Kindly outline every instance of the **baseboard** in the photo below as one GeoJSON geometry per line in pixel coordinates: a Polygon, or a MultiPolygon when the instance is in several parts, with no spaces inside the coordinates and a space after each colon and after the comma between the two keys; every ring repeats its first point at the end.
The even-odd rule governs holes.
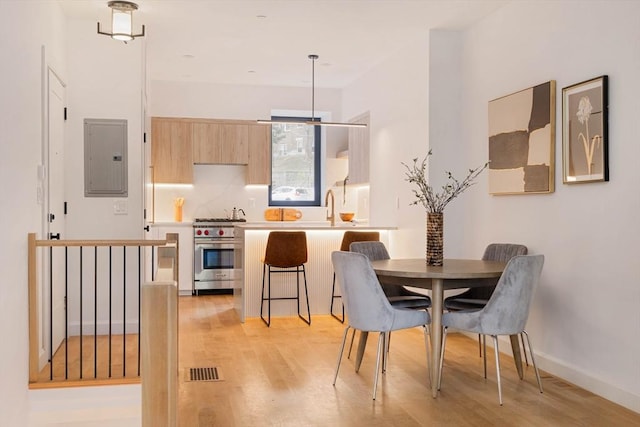
{"type": "MultiPolygon", "coordinates": [[[[536,351],[535,356],[538,368],[556,377],[586,390],[637,413],[640,413],[640,396],[622,389],[595,377],[581,370],[547,354],[536,351]]],[[[508,355],[513,356],[509,339],[506,337],[500,337],[500,352],[508,355]]],[[[464,332],[459,332],[468,336],[472,339],[477,340],[477,335],[464,332]]],[[[492,348],[492,340],[488,339],[487,346],[492,348]]]]}

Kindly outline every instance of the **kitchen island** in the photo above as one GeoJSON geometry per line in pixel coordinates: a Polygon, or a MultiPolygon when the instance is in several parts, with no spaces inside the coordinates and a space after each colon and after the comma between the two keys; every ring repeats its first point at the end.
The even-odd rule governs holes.
{"type": "MultiPolygon", "coordinates": [[[[363,224],[339,223],[332,227],[328,221],[274,221],[272,222],[250,222],[236,226],[236,235],[242,242],[242,251],[244,278],[241,291],[234,294],[234,304],[243,322],[246,317],[259,317],[261,298],[263,265],[261,261],[264,255],[268,236],[271,231],[305,231],[307,235],[308,261],[305,265],[311,313],[313,322],[313,315],[328,315],[330,310],[333,270],[330,257],[331,253],[339,249],[345,231],[379,231],[381,241],[388,245],[390,231],[396,227],[375,227],[363,224]]],[[[296,283],[295,273],[275,275],[278,277],[272,277],[272,295],[294,295],[296,283]]],[[[295,301],[277,301],[271,305],[271,317],[284,316],[297,316],[295,301]]]]}

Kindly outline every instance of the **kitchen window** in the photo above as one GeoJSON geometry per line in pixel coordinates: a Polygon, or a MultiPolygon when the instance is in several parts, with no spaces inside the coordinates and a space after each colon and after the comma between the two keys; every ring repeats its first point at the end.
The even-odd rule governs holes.
{"type": "Polygon", "coordinates": [[[272,184],[269,188],[269,206],[320,206],[320,142],[321,138],[320,126],[311,126],[304,124],[311,118],[299,117],[272,117],[272,121],[284,120],[288,122],[282,124],[272,123],[272,160],[271,164],[272,184]],[[299,120],[300,124],[290,123],[299,120]]]}

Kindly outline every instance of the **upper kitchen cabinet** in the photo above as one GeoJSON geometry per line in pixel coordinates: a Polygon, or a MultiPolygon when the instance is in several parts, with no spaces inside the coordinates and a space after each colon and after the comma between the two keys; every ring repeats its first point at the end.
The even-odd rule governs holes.
{"type": "Polygon", "coordinates": [[[348,168],[349,184],[358,184],[369,183],[370,144],[369,143],[369,125],[370,121],[368,112],[349,121],[356,123],[367,123],[367,128],[349,128],[348,139],[348,168]]]}
{"type": "Polygon", "coordinates": [[[271,184],[271,125],[248,125],[249,131],[249,161],[247,171],[246,184],[262,184],[267,185],[271,184]]]}
{"type": "Polygon", "coordinates": [[[249,161],[249,127],[246,123],[240,122],[216,120],[200,120],[194,119],[192,123],[193,153],[193,162],[196,164],[239,164],[246,165],[249,161]]]}
{"type": "Polygon", "coordinates": [[[153,169],[153,180],[157,183],[193,183],[192,133],[190,121],[182,119],[154,117],[151,120],[151,153],[153,169]]]}

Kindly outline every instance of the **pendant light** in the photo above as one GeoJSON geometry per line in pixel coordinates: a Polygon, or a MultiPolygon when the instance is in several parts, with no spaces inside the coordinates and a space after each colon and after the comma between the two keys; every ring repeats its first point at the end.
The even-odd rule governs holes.
{"type": "Polygon", "coordinates": [[[321,121],[320,118],[315,119],[315,61],[320,57],[314,53],[307,56],[312,62],[312,80],[311,103],[311,119],[304,122],[287,120],[283,121],[277,120],[258,120],[257,122],[261,124],[303,124],[317,126],[349,127],[362,128],[368,127],[365,123],[357,123],[325,122],[321,121]]]}
{"type": "Polygon", "coordinates": [[[126,1],[109,1],[108,5],[112,10],[111,29],[111,33],[100,31],[100,22],[97,23],[97,30],[98,34],[107,35],[116,40],[127,42],[132,40],[137,37],[141,37],[145,35],[145,26],[142,24],[142,32],[138,34],[133,34],[133,11],[137,10],[138,8],[137,4],[126,1]]]}

